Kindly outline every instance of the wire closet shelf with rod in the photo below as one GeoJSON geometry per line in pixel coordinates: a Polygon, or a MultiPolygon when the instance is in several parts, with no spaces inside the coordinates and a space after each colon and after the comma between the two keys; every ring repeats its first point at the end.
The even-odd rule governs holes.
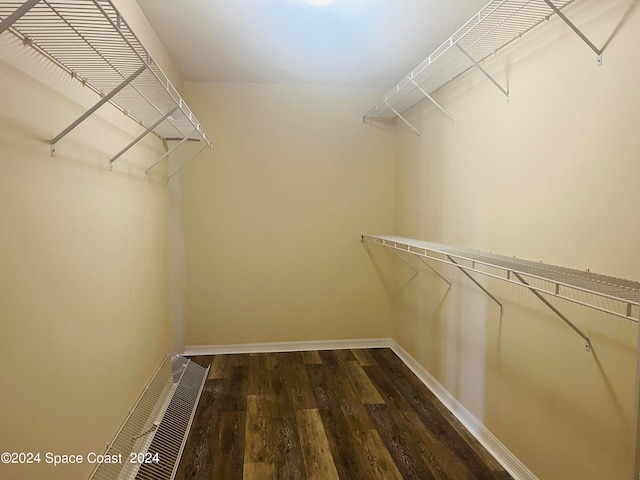
{"type": "Polygon", "coordinates": [[[453,266],[464,273],[495,302],[499,305],[502,314],[504,306],[489,291],[472,277],[469,271],[527,288],[541,301],[583,338],[586,350],[591,351],[591,340],[544,297],[554,297],[584,306],[637,323],[640,317],[640,282],[622,279],[590,272],[479,251],[393,235],[375,235],[362,233],[361,240],[364,244],[379,245],[388,249],[397,255],[402,251],[417,257],[422,261],[426,259],[453,266]]]}
{"type": "Polygon", "coordinates": [[[453,116],[433,96],[436,91],[446,84],[474,68],[481,72],[500,92],[509,102],[509,91],[483,67],[484,61],[540,24],[556,15],[571,28],[596,55],[598,65],[602,64],[602,50],[595,46],[589,39],[562,11],[575,0],[492,0],[448,38],[363,115],[363,121],[367,123],[379,119],[386,119],[398,118],[420,137],[422,133],[402,114],[420,101],[428,99],[453,122],[453,116]]]}
{"type": "Polygon", "coordinates": [[[204,145],[197,154],[168,176],[167,181],[207,148],[212,148],[212,142],[179,93],[115,7],[111,0],[29,0],[25,1],[0,1],[0,36],[9,32],[21,39],[25,46],[31,46],[101,97],[97,103],[50,140],[52,157],[55,153],[56,145],[71,131],[106,103],[110,103],[143,127],[144,131],[134,140],[110,158],[110,166],[145,136],[151,132],[165,141],[178,142],[155,162],[145,169],[145,176],[179,146],[189,141],[202,141],[204,145]]]}

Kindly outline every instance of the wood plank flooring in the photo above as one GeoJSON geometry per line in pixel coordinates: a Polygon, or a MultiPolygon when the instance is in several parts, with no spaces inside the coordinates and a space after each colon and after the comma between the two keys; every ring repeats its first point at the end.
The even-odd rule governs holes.
{"type": "Polygon", "coordinates": [[[176,476],[178,480],[426,480],[512,479],[510,475],[497,463],[389,348],[323,351],[203,356],[191,358],[201,365],[211,367],[176,476]]]}

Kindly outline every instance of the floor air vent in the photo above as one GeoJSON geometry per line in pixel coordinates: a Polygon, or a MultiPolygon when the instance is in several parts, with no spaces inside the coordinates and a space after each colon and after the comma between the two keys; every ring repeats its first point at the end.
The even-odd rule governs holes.
{"type": "Polygon", "coordinates": [[[89,480],[170,480],[174,478],[200,396],[209,370],[202,367],[181,356],[171,358],[167,355],[129,414],[126,420],[105,452],[105,458],[114,459],[112,463],[99,463],[89,480]]]}

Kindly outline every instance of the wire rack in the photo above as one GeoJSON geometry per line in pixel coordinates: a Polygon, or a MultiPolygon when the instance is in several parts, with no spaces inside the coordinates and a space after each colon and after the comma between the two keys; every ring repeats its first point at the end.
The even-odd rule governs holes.
{"type": "Polygon", "coordinates": [[[381,245],[395,250],[407,252],[421,257],[427,258],[492,277],[582,305],[620,317],[637,322],[640,315],[640,283],[633,281],[552,265],[466,249],[397,236],[362,234],[362,241],[381,245]],[[522,278],[527,278],[524,284],[522,278]]]}
{"type": "Polygon", "coordinates": [[[109,460],[97,464],[89,480],[127,480],[140,479],[169,480],[174,478],[189,431],[209,370],[181,356],[171,358],[167,354],[149,383],[146,387],[113,440],[108,446],[104,456],[109,460]]]}
{"type": "Polygon", "coordinates": [[[17,1],[0,1],[0,33],[8,29],[21,38],[104,98],[112,96],[109,101],[126,114],[161,138],[168,140],[203,140],[210,149],[212,143],[198,121],[162,70],[141,43],[110,0],[31,0],[27,2],[17,1]]]}
{"type": "MultiPolygon", "coordinates": [[[[497,52],[554,14],[554,10],[545,0],[492,0],[443,43],[430,55],[405,77],[365,114],[364,118],[386,117],[392,118],[402,113],[449,82],[497,52]]],[[[551,3],[560,11],[574,0],[553,0],[551,3]]],[[[503,89],[504,93],[508,96],[508,92],[503,89]]]]}

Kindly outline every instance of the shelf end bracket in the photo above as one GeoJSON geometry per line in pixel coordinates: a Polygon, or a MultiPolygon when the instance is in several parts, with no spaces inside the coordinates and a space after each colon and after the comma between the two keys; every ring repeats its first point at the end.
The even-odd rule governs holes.
{"type": "Polygon", "coordinates": [[[411,130],[421,137],[422,136],[420,132],[403,116],[396,110],[385,100],[384,103],[393,111],[395,115],[401,119],[405,124],[411,128],[411,130]]]}
{"type": "Polygon", "coordinates": [[[185,168],[194,160],[206,149],[208,145],[205,144],[196,154],[181,167],[172,173],[167,177],[166,183],[169,183],[169,180],[185,168]]]}
{"type": "Polygon", "coordinates": [[[551,0],[544,0],[547,5],[579,36],[597,55],[597,65],[600,66],[602,65],[602,50],[597,48],[582,32],[578,27],[565,16],[557,6],[555,6],[551,0]]]}
{"type": "Polygon", "coordinates": [[[590,352],[592,347],[590,340],[584,333],[569,320],[555,307],[540,294],[539,292],[532,288],[530,286],[522,277],[521,275],[514,271],[513,275],[523,284],[540,300],[558,316],[578,334],[582,337],[585,342],[585,351],[590,352]]]}
{"type": "Polygon", "coordinates": [[[190,136],[196,133],[195,129],[188,135],[181,139],[175,146],[170,149],[158,159],[158,160],[145,170],[145,178],[152,169],[159,164],[162,160],[168,156],[190,138],[190,136]]]}

